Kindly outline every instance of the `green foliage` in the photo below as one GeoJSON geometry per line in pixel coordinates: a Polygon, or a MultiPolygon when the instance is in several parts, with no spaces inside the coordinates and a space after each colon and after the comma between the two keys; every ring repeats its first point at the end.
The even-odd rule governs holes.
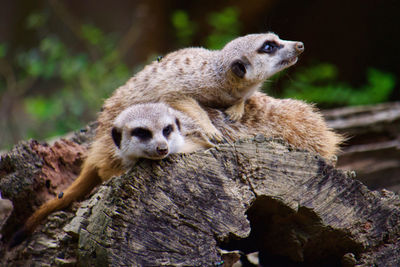
{"type": "Polygon", "coordinates": [[[54,116],[57,116],[62,113],[62,107],[63,106],[59,105],[58,101],[51,101],[43,96],[40,96],[36,97],[32,97],[26,98],[24,102],[25,102],[26,111],[33,116],[41,121],[45,121],[51,119],[53,115],[54,116]]]}
{"type": "Polygon", "coordinates": [[[82,35],[91,45],[98,45],[104,42],[105,37],[102,31],[94,26],[89,24],[84,24],[86,25],[82,25],[81,29],[82,35]]]}
{"type": "Polygon", "coordinates": [[[208,18],[208,23],[212,26],[213,30],[207,37],[206,44],[207,48],[212,49],[221,49],[225,44],[239,35],[240,31],[239,12],[237,8],[232,7],[228,7],[220,12],[211,13],[208,18]]]}
{"type": "Polygon", "coordinates": [[[45,13],[41,12],[36,12],[29,15],[26,20],[26,24],[25,24],[27,29],[36,29],[44,26],[47,21],[48,17],[49,16],[45,13]]]}
{"type": "Polygon", "coordinates": [[[172,24],[175,30],[179,44],[183,46],[187,46],[190,45],[197,28],[197,26],[194,22],[189,19],[189,15],[185,11],[181,10],[177,10],[172,13],[172,24]]]}
{"type": "MultiPolygon", "coordinates": [[[[113,90],[125,82],[131,74],[127,66],[119,59],[116,48],[116,38],[111,35],[107,35],[93,25],[86,24],[81,27],[82,37],[86,42],[87,52],[78,52],[68,49],[58,36],[51,34],[47,34],[36,47],[18,54],[15,59],[19,78],[33,77],[37,80],[36,84],[51,84],[56,89],[52,90],[47,89],[45,94],[39,92],[24,98],[23,101],[26,113],[30,116],[34,125],[28,128],[29,137],[40,139],[50,136],[59,135],[78,128],[88,120],[94,119],[104,100],[110,95],[113,90]],[[47,81],[42,83],[39,81],[47,81]]],[[[27,28],[40,30],[45,23],[46,15],[34,14],[27,18],[27,28]]],[[[0,45],[0,56],[5,53],[5,46],[0,45]]]]}
{"type": "Polygon", "coordinates": [[[0,59],[5,57],[7,53],[7,45],[4,43],[0,43],[0,59]]]}
{"type": "MultiPolygon", "coordinates": [[[[211,26],[211,31],[205,41],[205,46],[210,49],[221,49],[225,44],[239,35],[240,31],[239,12],[237,8],[233,7],[228,7],[219,12],[210,13],[207,17],[207,23],[211,26]]],[[[190,18],[187,12],[182,10],[177,10],[172,13],[171,19],[178,42],[180,46],[189,46],[192,42],[194,36],[197,32],[198,29],[197,24],[190,20],[190,18]]]]}
{"type": "Polygon", "coordinates": [[[299,71],[294,74],[293,78],[284,85],[284,93],[283,97],[295,98],[317,103],[321,106],[326,107],[353,105],[360,105],[373,104],[388,101],[389,97],[395,86],[395,77],[391,74],[387,73],[371,68],[367,72],[367,84],[359,88],[353,88],[347,84],[337,82],[338,69],[332,64],[323,63],[299,71]]]}

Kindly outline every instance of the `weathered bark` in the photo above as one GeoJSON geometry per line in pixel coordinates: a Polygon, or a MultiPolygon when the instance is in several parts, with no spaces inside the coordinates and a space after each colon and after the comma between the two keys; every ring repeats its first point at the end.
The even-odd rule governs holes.
{"type": "Polygon", "coordinates": [[[396,192],[400,192],[400,102],[395,103],[389,103],[371,106],[354,107],[337,109],[324,112],[329,125],[333,128],[349,137],[347,144],[343,149],[343,153],[339,156],[337,167],[342,169],[355,170],[358,178],[371,189],[380,189],[384,188],[392,190],[396,192]]]}
{"type": "MultiPolygon", "coordinates": [[[[101,186],[91,197],[67,210],[54,213],[26,242],[10,251],[2,245],[0,266],[46,265],[81,266],[95,265],[100,266],[140,265],[149,266],[165,265],[216,266],[221,265],[220,248],[248,253],[258,250],[261,263],[273,266],[304,266],[312,265],[333,266],[343,264],[349,266],[357,264],[363,265],[398,266],[400,213],[398,196],[388,191],[377,192],[369,190],[358,181],[350,178],[343,172],[335,169],[319,157],[304,151],[299,151],[277,140],[267,140],[260,135],[253,139],[232,144],[223,144],[211,150],[187,155],[174,155],[165,160],[158,162],[143,160],[127,174],[115,178],[101,186]]],[[[66,147],[79,145],[72,141],[64,141],[52,146],[42,145],[36,142],[22,143],[0,159],[0,188],[4,198],[12,199],[15,209],[3,229],[4,243],[18,226],[19,218],[28,216],[22,199],[33,201],[28,213],[35,209],[46,197],[39,198],[35,191],[53,191],[47,189],[45,171],[52,164],[52,171],[63,173],[54,163],[45,160],[56,147],[66,147]],[[46,148],[48,152],[40,154],[46,148]]],[[[67,161],[60,155],[57,161],[67,169],[74,167],[74,162],[67,161]]],[[[80,139],[83,154],[87,144],[85,134],[81,132],[80,139]]]]}

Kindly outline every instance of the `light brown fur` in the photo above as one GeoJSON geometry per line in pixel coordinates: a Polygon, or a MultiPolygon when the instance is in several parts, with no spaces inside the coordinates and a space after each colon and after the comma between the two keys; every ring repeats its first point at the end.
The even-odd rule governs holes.
{"type": "Polygon", "coordinates": [[[173,109],[163,103],[146,103],[133,105],[121,112],[114,121],[112,132],[112,136],[115,144],[114,148],[115,154],[121,159],[124,166],[131,169],[140,157],[154,160],[159,160],[166,157],[170,154],[189,151],[192,152],[197,150],[210,148],[214,146],[203,133],[199,126],[191,119],[183,113],[173,109]]]}
{"type": "MultiPolygon", "coordinates": [[[[298,100],[288,99],[277,99],[258,92],[245,101],[245,114],[238,122],[227,121],[225,114],[218,109],[206,108],[208,115],[213,123],[224,135],[227,140],[234,141],[261,133],[267,137],[282,139],[296,148],[316,153],[328,160],[332,160],[339,151],[339,145],[344,141],[344,137],[336,133],[329,128],[320,113],[314,106],[298,100]]],[[[104,147],[96,145],[92,147],[91,153],[85,162],[81,174],[65,192],[63,197],[54,199],[41,206],[28,220],[25,225],[26,231],[31,232],[45,218],[55,210],[61,209],[67,206],[72,202],[88,193],[93,188],[101,182],[101,177],[109,177],[122,174],[124,170],[119,159],[113,154],[111,158],[101,157],[104,147]],[[92,166],[104,166],[94,168],[92,166]],[[112,165],[109,164],[112,159],[112,165]]],[[[196,135],[190,134],[187,140],[197,149],[204,140],[204,136],[199,136],[196,142],[196,135]]],[[[192,151],[189,144],[182,153],[192,151]]],[[[114,143],[99,143],[114,148],[114,143]]],[[[208,143],[204,143],[203,147],[207,147],[208,143]]]]}
{"type": "Polygon", "coordinates": [[[229,117],[234,120],[246,119],[242,116],[251,110],[245,110],[244,102],[255,92],[259,89],[264,81],[277,72],[292,65],[297,61],[297,56],[304,50],[303,43],[280,40],[274,33],[248,35],[236,39],[229,43],[221,50],[213,51],[201,48],[187,48],[169,54],[159,62],[155,61],[147,66],[124,85],[117,89],[111,97],[106,100],[98,120],[98,127],[95,139],[89,152],[81,173],[77,179],[67,190],[62,198],[53,200],[45,204],[30,217],[22,230],[23,234],[32,232],[41,220],[54,211],[65,207],[78,198],[83,196],[98,183],[121,173],[121,160],[116,154],[114,149],[115,145],[110,134],[114,119],[125,109],[134,104],[145,103],[163,102],[191,117],[200,127],[206,136],[219,140],[223,139],[221,133],[212,123],[204,107],[225,109],[229,117]],[[268,46],[275,46],[274,53],[259,52],[268,46]]]}
{"type": "Polygon", "coordinates": [[[104,110],[98,119],[103,123],[99,129],[99,135],[107,134],[110,122],[118,115],[120,111],[132,104],[151,102],[164,102],[173,108],[186,114],[199,124],[207,136],[220,140],[222,136],[212,124],[201,106],[226,109],[227,114],[234,120],[240,119],[243,115],[243,102],[259,89],[264,81],[274,74],[292,65],[297,61],[297,56],[304,50],[302,42],[286,41],[271,33],[264,34],[251,34],[233,40],[222,49],[213,51],[202,48],[186,48],[171,53],[164,57],[160,62],[156,61],[148,65],[125,84],[116,90],[103,106],[104,110]],[[273,54],[262,53],[258,51],[267,40],[283,46],[273,54]],[[239,60],[245,69],[244,77],[238,77],[232,70],[232,65],[239,60]]]}
{"type": "Polygon", "coordinates": [[[222,112],[212,109],[208,109],[209,115],[212,121],[221,131],[227,139],[234,141],[238,139],[253,136],[259,133],[269,137],[282,139],[294,147],[316,153],[328,160],[332,160],[336,156],[339,151],[339,145],[344,142],[345,138],[338,134],[328,127],[322,115],[314,106],[299,100],[289,99],[277,99],[260,92],[257,92],[247,100],[245,106],[245,112],[240,121],[227,123],[222,112]]]}

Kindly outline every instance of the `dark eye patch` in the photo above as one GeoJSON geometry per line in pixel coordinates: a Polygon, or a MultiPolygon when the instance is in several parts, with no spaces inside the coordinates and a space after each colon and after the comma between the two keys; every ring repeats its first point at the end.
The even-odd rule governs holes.
{"type": "Polygon", "coordinates": [[[173,130],[173,126],[171,125],[166,126],[163,130],[163,134],[166,138],[167,137],[171,134],[173,130]]]}
{"type": "Polygon", "coordinates": [[[283,47],[283,45],[279,45],[277,42],[273,41],[267,41],[259,48],[258,52],[263,53],[271,54],[275,52],[279,49],[283,47]]]}
{"type": "Polygon", "coordinates": [[[145,128],[139,127],[138,127],[131,130],[131,136],[134,136],[142,140],[148,140],[152,138],[152,136],[153,136],[151,131],[145,128]]]}

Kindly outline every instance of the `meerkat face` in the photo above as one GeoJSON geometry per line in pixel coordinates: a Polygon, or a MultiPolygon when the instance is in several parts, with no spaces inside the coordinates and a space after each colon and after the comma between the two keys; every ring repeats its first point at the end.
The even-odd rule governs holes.
{"type": "Polygon", "coordinates": [[[231,73],[238,79],[242,80],[248,84],[256,84],[264,81],[276,73],[296,63],[299,55],[304,51],[304,46],[302,42],[281,40],[278,36],[272,33],[268,33],[264,34],[252,34],[237,38],[230,42],[223,48],[224,54],[228,54],[231,60],[230,67],[231,73]]]}
{"type": "Polygon", "coordinates": [[[160,103],[158,104],[145,104],[135,105],[123,111],[116,119],[111,134],[116,147],[117,154],[122,158],[124,162],[134,161],[138,158],[146,158],[154,160],[162,159],[168,156],[169,154],[178,152],[184,144],[184,139],[180,132],[180,121],[166,105],[160,103]]]}

